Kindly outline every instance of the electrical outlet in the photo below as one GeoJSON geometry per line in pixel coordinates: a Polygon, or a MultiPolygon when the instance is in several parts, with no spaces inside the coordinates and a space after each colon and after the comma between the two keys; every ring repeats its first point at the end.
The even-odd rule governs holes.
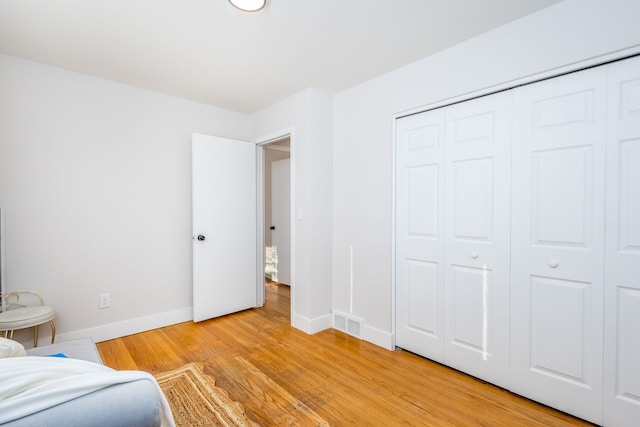
{"type": "Polygon", "coordinates": [[[99,297],[99,308],[102,309],[110,307],[110,294],[108,293],[104,293],[106,294],[100,294],[99,297]]]}

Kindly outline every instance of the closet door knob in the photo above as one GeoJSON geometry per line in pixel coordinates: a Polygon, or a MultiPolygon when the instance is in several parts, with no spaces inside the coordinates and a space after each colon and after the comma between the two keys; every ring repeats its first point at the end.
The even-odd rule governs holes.
{"type": "Polygon", "coordinates": [[[555,259],[550,259],[548,263],[549,267],[553,268],[557,268],[559,265],[558,261],[555,259]]]}
{"type": "Polygon", "coordinates": [[[203,241],[205,240],[205,236],[203,235],[198,235],[197,238],[198,241],[203,241]]]}
{"type": "Polygon", "coordinates": [[[477,252],[471,252],[471,258],[476,259],[479,257],[479,253],[477,252]]]}

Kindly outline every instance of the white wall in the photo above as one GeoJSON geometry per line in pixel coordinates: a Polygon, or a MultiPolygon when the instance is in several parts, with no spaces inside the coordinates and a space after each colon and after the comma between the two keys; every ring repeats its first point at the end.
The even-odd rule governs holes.
{"type": "Polygon", "coordinates": [[[292,249],[292,325],[311,334],[331,326],[331,314],[332,240],[332,97],[316,90],[308,89],[282,101],[254,115],[254,125],[253,136],[258,139],[290,129],[294,130],[291,140],[291,157],[292,161],[294,210],[302,211],[302,219],[297,219],[295,213],[292,217],[294,242],[292,249]]]}
{"type": "MultiPolygon", "coordinates": [[[[0,54],[0,203],[6,210],[6,277],[9,290],[28,289],[41,293],[47,302],[56,308],[59,339],[87,336],[100,340],[191,319],[191,133],[197,132],[250,140],[252,117],[0,54]],[[102,293],[111,293],[111,308],[98,310],[98,296],[102,293]]],[[[44,340],[50,331],[46,326],[40,329],[44,340]]]]}
{"type": "Polygon", "coordinates": [[[334,99],[334,150],[333,303],[333,308],[348,313],[352,304],[354,314],[365,319],[364,339],[388,348],[393,347],[392,224],[392,197],[393,115],[402,112],[506,83],[632,47],[640,47],[640,26],[637,21],[640,11],[640,3],[636,0],[566,0],[558,4],[336,95],[334,99]],[[349,247],[353,247],[353,302],[350,298],[349,247]]]}

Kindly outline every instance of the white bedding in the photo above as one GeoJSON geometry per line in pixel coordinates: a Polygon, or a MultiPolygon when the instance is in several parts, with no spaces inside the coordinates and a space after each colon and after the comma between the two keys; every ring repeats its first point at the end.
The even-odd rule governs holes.
{"type": "Polygon", "coordinates": [[[137,371],[117,371],[105,366],[81,360],[55,357],[28,357],[21,357],[0,359],[0,424],[18,419],[113,385],[145,379],[149,379],[156,385],[163,412],[162,427],[175,427],[169,404],[152,375],[145,372],[137,371]]]}

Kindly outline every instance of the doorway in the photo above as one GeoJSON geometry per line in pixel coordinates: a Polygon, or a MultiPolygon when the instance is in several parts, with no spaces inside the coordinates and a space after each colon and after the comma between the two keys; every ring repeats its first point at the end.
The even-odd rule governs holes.
{"type": "Polygon", "coordinates": [[[264,209],[265,279],[287,285],[291,285],[290,264],[290,228],[290,137],[283,138],[264,145],[264,209]]]}

